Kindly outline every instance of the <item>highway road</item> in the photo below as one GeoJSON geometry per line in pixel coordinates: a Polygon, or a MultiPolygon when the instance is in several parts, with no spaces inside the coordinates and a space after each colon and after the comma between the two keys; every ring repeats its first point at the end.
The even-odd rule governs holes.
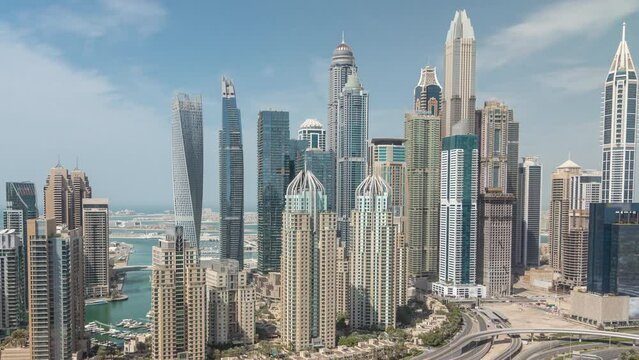
{"type": "MultiPolygon", "coordinates": [[[[430,352],[426,352],[419,355],[412,359],[418,360],[433,359],[449,359],[452,357],[446,357],[449,355],[454,355],[455,352],[459,352],[461,347],[458,341],[471,333],[477,321],[474,315],[472,316],[466,313],[462,313],[463,321],[462,328],[460,332],[447,344],[440,348],[430,352]]],[[[481,329],[481,324],[478,324],[478,328],[481,329]]]]}
{"type": "Polygon", "coordinates": [[[547,359],[560,354],[569,353],[573,351],[580,351],[600,347],[602,344],[590,343],[578,343],[571,345],[570,344],[566,345],[564,341],[564,344],[558,347],[553,348],[537,353],[527,359],[530,360],[542,360],[547,359]]]}
{"type": "MultiPolygon", "coordinates": [[[[597,350],[587,353],[590,355],[594,355],[598,357],[602,360],[611,360],[618,359],[621,354],[622,353],[631,349],[631,347],[612,347],[604,349],[597,350]]],[[[582,358],[586,360],[586,357],[582,358]]],[[[591,359],[595,359],[592,356],[591,359]]]]}

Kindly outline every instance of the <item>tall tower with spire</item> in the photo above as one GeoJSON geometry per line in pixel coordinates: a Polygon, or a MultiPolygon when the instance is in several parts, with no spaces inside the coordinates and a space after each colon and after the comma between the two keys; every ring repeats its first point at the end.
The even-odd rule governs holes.
{"type": "Polygon", "coordinates": [[[243,219],[244,211],[244,180],[243,151],[240,109],[237,106],[235,88],[232,80],[222,77],[222,128],[219,132],[219,183],[220,189],[219,193],[220,209],[220,226],[221,258],[230,258],[238,261],[240,270],[243,266],[243,251],[244,223],[243,219]]]}
{"type": "Polygon", "coordinates": [[[339,97],[350,75],[357,71],[352,48],[345,42],[344,35],[342,32],[342,41],[334,50],[331,63],[329,70],[328,112],[327,150],[337,152],[337,132],[339,97]]]}
{"type": "Polygon", "coordinates": [[[338,137],[336,157],[337,167],[336,187],[337,191],[336,207],[341,238],[348,246],[349,236],[349,226],[351,213],[355,206],[355,191],[366,175],[368,127],[369,123],[368,108],[368,92],[363,89],[356,72],[350,75],[338,99],[338,112],[337,133],[338,137]]]}
{"type": "Polygon", "coordinates": [[[467,15],[465,10],[458,10],[451,22],[445,45],[444,67],[445,73],[444,96],[444,121],[441,128],[442,138],[453,134],[460,135],[474,133],[475,95],[475,71],[476,43],[473,28],[470,19],[467,15]]]}
{"type": "Polygon", "coordinates": [[[622,37],[609,70],[604,89],[604,101],[602,123],[602,171],[601,202],[608,203],[633,202],[635,179],[635,155],[637,140],[637,88],[638,82],[634,64],[625,37],[625,22],[622,29],[622,37]]]}

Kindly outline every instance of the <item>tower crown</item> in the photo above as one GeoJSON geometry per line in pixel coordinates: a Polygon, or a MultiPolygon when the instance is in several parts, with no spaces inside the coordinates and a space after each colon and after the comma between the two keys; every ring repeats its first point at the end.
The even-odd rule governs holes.
{"type": "Polygon", "coordinates": [[[344,42],[344,40],[342,37],[342,42],[337,45],[333,53],[332,58],[332,64],[354,65],[354,55],[351,46],[344,42]]]}
{"type": "Polygon", "coordinates": [[[622,70],[630,71],[634,71],[635,69],[634,65],[628,45],[625,38],[626,30],[626,26],[625,21],[622,26],[622,37],[617,49],[612,62],[609,72],[612,73],[622,70]]]}
{"type": "Polygon", "coordinates": [[[467,14],[465,10],[457,10],[453,19],[451,22],[446,41],[447,43],[456,39],[461,38],[466,38],[475,39],[474,32],[470,19],[467,14]]]}

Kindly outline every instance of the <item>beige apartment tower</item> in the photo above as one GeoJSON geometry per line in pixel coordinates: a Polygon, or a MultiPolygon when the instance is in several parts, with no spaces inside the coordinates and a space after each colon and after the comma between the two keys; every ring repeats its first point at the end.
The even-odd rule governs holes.
{"type": "Polygon", "coordinates": [[[549,214],[549,232],[550,254],[550,264],[554,270],[560,273],[563,265],[562,253],[563,239],[567,236],[569,228],[570,194],[570,181],[571,177],[580,175],[583,169],[571,160],[567,160],[558,167],[551,175],[551,194],[549,214]]]}
{"type": "Polygon", "coordinates": [[[406,221],[405,213],[406,197],[406,149],[404,139],[390,138],[374,138],[369,141],[368,167],[368,175],[374,174],[379,176],[385,181],[392,191],[391,198],[391,209],[396,232],[394,236],[395,240],[395,253],[396,257],[395,262],[396,289],[395,290],[396,302],[398,306],[406,304],[407,282],[407,253],[405,237],[406,221]]]}
{"type": "Polygon", "coordinates": [[[83,226],[83,207],[84,199],[92,198],[92,190],[90,186],[88,177],[84,171],[76,167],[70,172],[71,177],[73,200],[73,226],[78,227],[83,226]]]}
{"type": "Polygon", "coordinates": [[[55,167],[51,169],[45,183],[44,190],[44,218],[54,218],[56,226],[67,225],[73,225],[73,194],[72,181],[67,169],[63,167],[58,163],[55,167]]]}
{"type": "Polygon", "coordinates": [[[562,242],[561,251],[562,264],[560,282],[563,285],[571,288],[575,287],[586,286],[587,279],[588,257],[589,213],[591,203],[597,203],[600,201],[601,183],[601,172],[593,170],[582,170],[579,175],[573,175],[570,179],[570,185],[568,223],[568,230],[562,242]]]}
{"type": "Polygon", "coordinates": [[[234,344],[253,344],[255,340],[255,289],[248,283],[249,270],[239,270],[239,262],[234,259],[221,259],[211,261],[206,268],[206,283],[208,318],[208,342],[215,345],[234,344]]]}
{"type": "Polygon", "coordinates": [[[395,238],[396,231],[390,204],[390,198],[391,190],[381,177],[377,175],[370,175],[358,187],[355,194],[355,202],[356,206],[351,215],[350,275],[350,303],[349,324],[352,329],[368,329],[373,328],[384,329],[395,326],[396,314],[396,298],[394,294],[396,290],[395,259],[395,238]]]}
{"type": "Polygon", "coordinates": [[[160,241],[158,246],[153,247],[152,279],[152,309],[153,335],[153,360],[187,359],[192,360],[205,360],[205,354],[207,337],[206,278],[205,269],[199,265],[198,250],[192,247],[189,242],[184,240],[184,235],[182,226],[178,226],[167,233],[166,238],[160,241]]]}
{"type": "Polygon", "coordinates": [[[326,195],[323,185],[309,170],[302,170],[288,186],[286,194],[286,205],[283,217],[281,270],[282,276],[281,328],[283,345],[297,351],[318,347],[332,348],[336,346],[336,286],[337,224],[336,213],[326,211],[326,195]]]}
{"type": "Polygon", "coordinates": [[[110,293],[109,254],[109,208],[107,199],[92,199],[88,198],[83,200],[82,209],[82,215],[84,246],[85,272],[84,276],[85,282],[85,296],[88,298],[97,298],[108,297],[110,293]]]}
{"type": "Polygon", "coordinates": [[[513,210],[515,199],[514,195],[505,193],[500,189],[487,188],[479,197],[478,241],[477,248],[477,282],[485,285],[487,297],[505,297],[511,295],[512,279],[512,274],[511,270],[513,210]]]}
{"type": "Polygon", "coordinates": [[[56,220],[52,218],[46,219],[28,219],[27,226],[28,239],[27,254],[29,265],[29,333],[31,358],[35,360],[69,360],[86,350],[86,339],[84,331],[84,304],[83,259],[81,229],[67,230],[63,228],[61,232],[56,233],[56,220]]]}
{"type": "Polygon", "coordinates": [[[55,218],[57,226],[66,225],[67,228],[72,230],[82,226],[82,203],[85,198],[91,198],[92,192],[87,175],[81,170],[77,168],[73,170],[69,173],[67,169],[63,167],[58,163],[55,167],[51,169],[45,183],[44,190],[44,214],[45,218],[55,218]]]}
{"type": "Polygon", "coordinates": [[[427,278],[433,281],[437,279],[438,269],[439,225],[440,157],[441,148],[440,135],[440,117],[423,112],[405,113],[406,191],[405,215],[406,219],[405,240],[407,250],[406,259],[407,276],[414,278],[427,278]]]}

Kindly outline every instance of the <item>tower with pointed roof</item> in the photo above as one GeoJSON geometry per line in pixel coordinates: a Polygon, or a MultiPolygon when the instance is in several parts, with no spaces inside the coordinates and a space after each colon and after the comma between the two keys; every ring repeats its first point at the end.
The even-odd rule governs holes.
{"type": "Polygon", "coordinates": [[[622,29],[622,38],[619,44],[608,73],[604,87],[603,114],[601,127],[602,133],[602,174],[601,201],[607,203],[632,202],[634,195],[636,163],[635,157],[637,142],[637,88],[638,82],[635,68],[628,45],[625,38],[625,22],[622,29]]]}
{"type": "Polygon", "coordinates": [[[336,285],[337,226],[334,212],[327,211],[325,190],[321,182],[309,170],[302,170],[288,185],[286,193],[286,206],[283,214],[281,263],[282,285],[282,312],[281,323],[282,339],[284,344],[298,351],[320,346],[331,348],[336,344],[335,322],[336,316],[336,285]]]}
{"type": "Polygon", "coordinates": [[[342,39],[333,52],[331,64],[329,68],[328,110],[327,149],[337,152],[338,134],[338,117],[339,113],[338,108],[340,95],[350,75],[357,71],[354,55],[351,46],[346,43],[342,32],[342,39]]]}
{"type": "Polygon", "coordinates": [[[474,132],[475,96],[475,69],[476,47],[474,32],[470,19],[465,10],[458,10],[455,14],[446,37],[444,60],[444,119],[441,130],[442,138],[454,134],[469,134],[474,132]]]}
{"type": "Polygon", "coordinates": [[[395,326],[396,309],[395,242],[395,226],[391,206],[392,201],[391,189],[379,175],[371,174],[357,188],[355,194],[355,206],[350,224],[351,229],[350,258],[350,301],[349,324],[352,329],[368,329],[373,328],[384,329],[395,326]]]}
{"type": "Polygon", "coordinates": [[[421,69],[420,78],[418,83],[414,91],[414,111],[423,111],[436,116],[441,112],[441,93],[442,89],[437,77],[436,68],[428,65],[421,69]]]}
{"type": "Polygon", "coordinates": [[[369,121],[368,92],[363,89],[356,72],[350,75],[338,99],[337,147],[336,158],[337,166],[336,187],[337,191],[336,206],[341,238],[348,245],[349,238],[348,231],[349,218],[352,211],[355,207],[355,191],[366,175],[368,127],[369,121]]]}

